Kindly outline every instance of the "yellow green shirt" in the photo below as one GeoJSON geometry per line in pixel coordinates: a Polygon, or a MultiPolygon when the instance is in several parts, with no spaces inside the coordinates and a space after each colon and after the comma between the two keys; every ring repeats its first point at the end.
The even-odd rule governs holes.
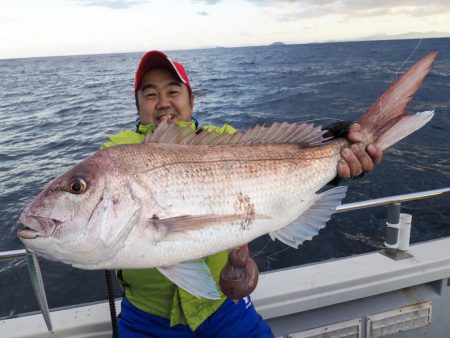
{"type": "MultiPolygon", "coordinates": [[[[211,300],[203,298],[198,298],[179,288],[164,276],[157,269],[128,270],[121,270],[117,272],[117,277],[127,299],[136,307],[146,312],[163,317],[170,320],[171,327],[178,324],[187,324],[194,331],[198,326],[218,309],[224,302],[226,298],[219,289],[221,299],[217,300],[211,300]]],[[[139,133],[128,130],[123,130],[117,134],[108,136],[110,141],[102,144],[102,149],[121,144],[129,144],[140,143],[144,140],[146,133],[154,131],[155,125],[139,125],[139,133]]],[[[205,258],[205,262],[209,266],[212,275],[218,286],[221,271],[227,260],[227,252],[225,251],[205,258]]],[[[220,128],[213,126],[204,126],[201,128],[221,134],[225,132],[232,134],[237,131],[229,125],[225,124],[220,128]]],[[[186,126],[190,124],[192,128],[195,128],[194,123],[178,121],[177,124],[181,126],[186,126]]]]}

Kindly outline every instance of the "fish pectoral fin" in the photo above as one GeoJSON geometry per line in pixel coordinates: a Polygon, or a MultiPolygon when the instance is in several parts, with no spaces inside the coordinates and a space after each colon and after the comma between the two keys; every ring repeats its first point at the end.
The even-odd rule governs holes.
{"type": "MultiPolygon", "coordinates": [[[[159,230],[164,233],[176,232],[180,231],[193,230],[201,229],[212,225],[236,221],[240,221],[245,218],[245,215],[240,214],[222,215],[209,214],[207,215],[185,215],[174,217],[169,218],[161,219],[156,216],[148,219],[147,223],[153,226],[159,230]]],[[[258,214],[257,217],[261,217],[258,214]]]]}
{"type": "Polygon", "coordinates": [[[269,234],[273,241],[276,238],[282,242],[296,249],[304,241],[310,239],[319,233],[319,230],[325,227],[326,223],[331,217],[332,214],[336,211],[336,207],[340,205],[342,200],[345,196],[347,189],[346,185],[328,190],[316,195],[316,199],[306,211],[294,222],[280,229],[269,234]]]}
{"type": "Polygon", "coordinates": [[[197,297],[201,297],[213,300],[216,300],[221,298],[215,282],[208,266],[203,260],[194,260],[181,263],[176,265],[165,267],[157,267],[158,271],[179,287],[197,297]]]}

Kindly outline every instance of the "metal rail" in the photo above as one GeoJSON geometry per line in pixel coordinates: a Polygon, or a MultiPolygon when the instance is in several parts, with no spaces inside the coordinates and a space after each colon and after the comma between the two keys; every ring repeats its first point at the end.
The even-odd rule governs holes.
{"type": "Polygon", "coordinates": [[[0,252],[0,262],[5,261],[12,260],[16,260],[25,259],[26,257],[26,250],[24,249],[18,249],[20,250],[16,250],[6,251],[0,252]]]}
{"type": "Polygon", "coordinates": [[[378,206],[404,202],[428,198],[446,194],[446,193],[450,193],[450,187],[446,188],[425,191],[386,197],[351,203],[341,205],[336,208],[336,212],[344,212],[378,206]]]}
{"type": "MultiPolygon", "coordinates": [[[[24,249],[23,249],[0,252],[0,262],[5,261],[27,259],[27,264],[33,288],[46,324],[49,331],[52,332],[52,324],[50,318],[50,313],[48,307],[44,288],[42,280],[42,276],[37,258],[34,254],[28,252],[24,249]]],[[[450,187],[439,189],[406,194],[386,197],[351,203],[341,205],[336,208],[336,212],[345,212],[372,207],[384,205],[392,205],[392,204],[433,197],[450,193],[450,187]]]]}

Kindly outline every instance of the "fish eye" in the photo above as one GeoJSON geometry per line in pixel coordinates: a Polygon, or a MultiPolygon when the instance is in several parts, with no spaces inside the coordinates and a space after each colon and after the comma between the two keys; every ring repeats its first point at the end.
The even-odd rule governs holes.
{"type": "Polygon", "coordinates": [[[67,185],[67,190],[69,193],[76,194],[80,194],[86,191],[88,186],[87,182],[84,179],[80,178],[73,178],[71,182],[67,185]]]}

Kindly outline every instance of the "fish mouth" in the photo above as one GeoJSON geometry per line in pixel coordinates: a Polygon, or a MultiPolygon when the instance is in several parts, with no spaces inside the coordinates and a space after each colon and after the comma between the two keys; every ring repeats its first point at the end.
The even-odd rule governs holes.
{"type": "Polygon", "coordinates": [[[57,227],[64,222],[46,217],[31,215],[25,215],[23,212],[19,219],[23,226],[17,233],[18,237],[25,239],[34,239],[38,237],[49,237],[53,235],[57,227]]]}

